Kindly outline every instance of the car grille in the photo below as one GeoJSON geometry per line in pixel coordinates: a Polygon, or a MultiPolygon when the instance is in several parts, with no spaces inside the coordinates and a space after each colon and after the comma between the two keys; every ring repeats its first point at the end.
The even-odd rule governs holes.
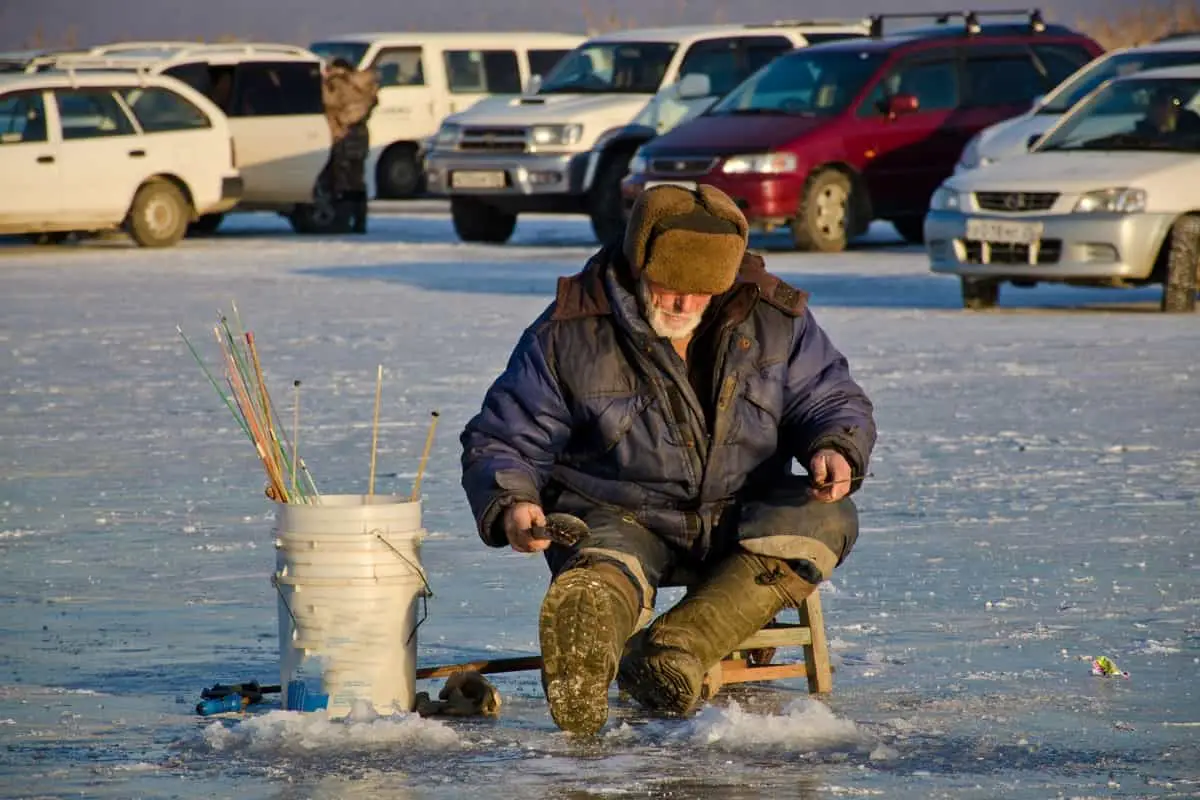
{"type": "Polygon", "coordinates": [[[458,147],[461,150],[495,152],[524,152],[527,148],[527,139],[525,127],[466,127],[461,131],[458,147]]]}
{"type": "Polygon", "coordinates": [[[651,174],[669,176],[697,176],[706,174],[711,170],[717,159],[710,156],[693,157],[689,156],[678,156],[674,157],[663,157],[650,159],[649,168],[651,174]]]}
{"type": "Polygon", "coordinates": [[[1059,197],[1059,193],[1047,192],[975,192],[975,199],[979,208],[984,210],[1015,213],[1045,211],[1051,208],[1059,197]]]}
{"type": "Polygon", "coordinates": [[[1036,254],[1032,253],[1033,248],[1027,244],[1005,243],[986,243],[969,239],[963,241],[966,263],[981,264],[1041,265],[1059,263],[1062,251],[1062,241],[1058,239],[1043,239],[1036,249],[1036,254]]]}

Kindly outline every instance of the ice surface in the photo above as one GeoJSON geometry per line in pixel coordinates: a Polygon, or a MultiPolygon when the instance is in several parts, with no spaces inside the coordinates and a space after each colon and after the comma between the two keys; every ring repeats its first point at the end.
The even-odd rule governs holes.
{"type": "Polygon", "coordinates": [[[824,596],[837,673],[830,697],[810,700],[800,680],[729,689],[691,720],[650,720],[614,694],[612,720],[597,741],[576,741],[553,728],[535,672],[494,676],[505,702],[499,721],[363,715],[350,722],[280,712],[274,699],[251,715],[201,720],[192,711],[202,688],[218,682],[278,680],[271,509],[260,464],[175,333],[179,324],[208,358],[216,357],[209,327],[233,300],[255,333],[274,398],[290,412],[292,380],[302,379],[300,448],[323,492],[365,492],[376,365],[385,367],[376,491],[409,492],[433,408],[442,413],[423,487],[427,539],[421,555],[435,593],[419,638],[422,665],[536,652],[536,612],[547,577],[541,559],[485,548],[475,536],[459,485],[457,435],[521,331],[595,247],[585,219],[553,216],[523,220],[510,246],[459,245],[443,210],[390,208],[364,237],[296,237],[272,215],[232,217],[221,234],[167,251],[137,250],[118,240],[52,249],[0,244],[0,795],[18,797],[444,798],[493,796],[501,786],[512,797],[697,797],[1079,798],[1200,796],[1200,522],[1200,317],[1158,315],[1156,290],[1006,289],[997,313],[962,313],[955,281],[929,275],[921,249],[902,246],[880,225],[849,254],[799,255],[764,237],[770,267],[813,293],[814,307],[876,402],[881,435],[870,479],[858,496],[864,531],[824,596]],[[1091,677],[1090,657],[1108,654],[1130,679],[1091,677]]]}

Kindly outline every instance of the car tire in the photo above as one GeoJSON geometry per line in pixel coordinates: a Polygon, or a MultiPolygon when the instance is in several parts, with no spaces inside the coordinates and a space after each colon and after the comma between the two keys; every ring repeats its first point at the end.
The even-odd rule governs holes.
{"type": "Polygon", "coordinates": [[[1200,217],[1189,216],[1181,218],[1174,223],[1170,233],[1167,256],[1166,273],[1164,278],[1161,310],[1166,313],[1190,313],[1195,311],[1200,268],[1200,217]]]}
{"type": "Polygon", "coordinates": [[[593,232],[602,246],[623,233],[626,222],[621,191],[621,182],[627,173],[632,152],[616,152],[607,157],[598,171],[589,196],[589,216],[593,232]]]}
{"type": "Polygon", "coordinates": [[[892,225],[905,242],[909,244],[923,244],[925,240],[924,233],[924,216],[911,216],[891,220],[892,225]]]}
{"type": "Polygon", "coordinates": [[[392,145],[380,156],[376,169],[377,196],[381,199],[411,199],[420,193],[423,181],[423,172],[416,148],[409,145],[392,145]]]}
{"type": "Polygon", "coordinates": [[[187,234],[190,236],[206,236],[214,234],[221,225],[225,215],[221,213],[202,215],[188,226],[187,234]]]}
{"type": "Polygon", "coordinates": [[[474,243],[503,244],[511,238],[517,224],[517,214],[502,211],[481,201],[468,198],[455,197],[450,199],[453,225],[456,233],[463,242],[474,243]]]}
{"type": "Polygon", "coordinates": [[[961,276],[960,280],[961,284],[962,306],[968,310],[979,311],[994,308],[998,302],[1001,282],[996,279],[961,276]]]}
{"type": "Polygon", "coordinates": [[[803,251],[840,252],[846,249],[850,233],[854,231],[852,185],[850,178],[839,170],[827,169],[810,177],[805,186],[797,214],[791,224],[792,238],[796,248],[803,251]]]}
{"type": "Polygon", "coordinates": [[[135,243],[142,247],[157,248],[175,246],[186,234],[192,210],[182,191],[171,182],[161,179],[153,179],[143,184],[136,192],[126,220],[125,228],[135,243]]]}

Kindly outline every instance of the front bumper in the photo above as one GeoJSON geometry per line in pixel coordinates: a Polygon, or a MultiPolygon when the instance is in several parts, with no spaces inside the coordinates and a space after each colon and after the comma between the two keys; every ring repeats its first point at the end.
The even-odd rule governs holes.
{"type": "Polygon", "coordinates": [[[714,171],[698,176],[682,176],[677,177],[642,174],[628,176],[622,183],[622,197],[628,209],[647,186],[662,183],[678,183],[687,185],[704,184],[715,186],[730,196],[743,212],[752,226],[759,229],[769,229],[788,224],[797,215],[805,179],[802,174],[728,174],[714,171]]]}
{"type": "Polygon", "coordinates": [[[451,197],[462,196],[493,200],[507,200],[518,203],[524,198],[537,205],[540,198],[580,197],[586,193],[589,180],[595,169],[596,154],[591,152],[571,153],[471,153],[432,150],[427,153],[424,160],[428,190],[434,194],[451,197]],[[468,185],[458,184],[455,178],[456,173],[490,173],[494,176],[503,175],[503,185],[485,186],[476,183],[468,185]]]}
{"type": "Polygon", "coordinates": [[[1162,245],[1176,217],[1171,214],[1023,214],[1001,215],[955,211],[930,211],[925,219],[924,232],[931,270],[936,273],[983,277],[1119,286],[1127,282],[1141,282],[1150,277],[1162,245]],[[977,241],[967,238],[968,219],[1016,223],[1034,223],[1042,225],[1041,238],[1033,245],[977,241]]]}

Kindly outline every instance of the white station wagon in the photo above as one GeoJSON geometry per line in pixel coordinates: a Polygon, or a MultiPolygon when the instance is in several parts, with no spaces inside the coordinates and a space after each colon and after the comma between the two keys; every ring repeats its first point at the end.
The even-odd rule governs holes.
{"type": "Polygon", "coordinates": [[[189,222],[208,214],[219,214],[235,206],[242,194],[242,180],[234,166],[229,125],[220,110],[202,95],[174,78],[142,74],[93,72],[88,74],[40,73],[0,75],[0,233],[35,235],[58,241],[71,232],[91,232],[124,228],[138,245],[155,248],[173,245],[186,235],[189,222]]]}
{"type": "Polygon", "coordinates": [[[1028,152],[949,178],[934,194],[923,228],[933,272],[960,275],[964,306],[975,310],[995,305],[1002,282],[1027,287],[1043,281],[1105,288],[1163,284],[1162,311],[1191,311],[1195,307],[1200,254],[1200,65],[1146,71],[1110,81],[1078,104],[1028,152]]]}

